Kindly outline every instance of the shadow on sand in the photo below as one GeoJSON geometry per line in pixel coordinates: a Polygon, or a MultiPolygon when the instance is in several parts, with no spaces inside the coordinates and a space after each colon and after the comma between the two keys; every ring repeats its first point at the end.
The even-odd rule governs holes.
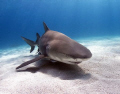
{"type": "Polygon", "coordinates": [[[90,78],[92,76],[88,73],[85,73],[85,71],[77,65],[71,65],[59,62],[56,62],[54,63],[50,61],[46,60],[41,60],[35,63],[36,67],[30,67],[24,70],[17,70],[17,72],[30,72],[34,73],[36,72],[40,72],[50,75],[54,77],[58,77],[63,80],[68,80],[81,79],[86,80],[90,78]]]}

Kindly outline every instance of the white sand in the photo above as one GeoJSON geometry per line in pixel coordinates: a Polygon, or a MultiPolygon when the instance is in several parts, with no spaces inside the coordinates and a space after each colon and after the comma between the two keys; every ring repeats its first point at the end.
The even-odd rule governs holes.
{"type": "Polygon", "coordinates": [[[93,56],[90,60],[83,62],[77,66],[63,64],[61,63],[53,63],[46,61],[40,61],[35,63],[38,64],[43,64],[45,65],[40,65],[39,69],[37,68],[33,65],[29,65],[21,69],[21,72],[16,72],[15,68],[22,63],[33,58],[36,52],[35,50],[34,53],[30,54],[29,52],[30,46],[20,47],[13,49],[4,51],[0,51],[3,55],[0,58],[0,94],[116,94],[120,93],[120,38],[118,37],[119,38],[114,38],[96,39],[98,40],[93,39],[92,41],[87,40],[81,41],[83,45],[85,45],[90,49],[93,54],[93,56]]]}

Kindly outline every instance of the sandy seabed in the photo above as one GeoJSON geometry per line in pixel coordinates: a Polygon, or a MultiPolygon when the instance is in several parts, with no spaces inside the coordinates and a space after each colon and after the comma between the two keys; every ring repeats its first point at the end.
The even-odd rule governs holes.
{"type": "Polygon", "coordinates": [[[77,41],[84,45],[91,50],[92,54],[93,54],[92,58],[79,64],[80,65],[69,65],[62,63],[53,63],[46,60],[43,60],[39,61],[20,69],[19,71],[16,71],[16,67],[25,61],[29,60],[35,57],[37,49],[33,53],[29,53],[30,46],[25,46],[17,47],[13,49],[1,50],[0,53],[0,94],[116,94],[120,93],[120,37],[116,37],[112,38],[101,38],[95,39],[97,38],[85,40],[79,40],[77,41]]]}

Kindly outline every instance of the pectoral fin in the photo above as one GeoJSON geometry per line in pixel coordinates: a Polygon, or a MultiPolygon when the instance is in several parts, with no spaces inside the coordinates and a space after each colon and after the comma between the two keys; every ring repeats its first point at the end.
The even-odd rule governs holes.
{"type": "Polygon", "coordinates": [[[40,56],[33,59],[29,61],[27,61],[22,64],[15,69],[18,69],[27,65],[39,60],[45,57],[43,56],[45,55],[40,55],[40,56]]]}

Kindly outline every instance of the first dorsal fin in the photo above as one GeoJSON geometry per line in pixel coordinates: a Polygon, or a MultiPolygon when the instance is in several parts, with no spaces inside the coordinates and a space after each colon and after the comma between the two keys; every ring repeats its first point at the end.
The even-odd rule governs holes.
{"type": "Polygon", "coordinates": [[[49,29],[45,23],[43,21],[43,25],[44,27],[46,33],[49,29]]]}

